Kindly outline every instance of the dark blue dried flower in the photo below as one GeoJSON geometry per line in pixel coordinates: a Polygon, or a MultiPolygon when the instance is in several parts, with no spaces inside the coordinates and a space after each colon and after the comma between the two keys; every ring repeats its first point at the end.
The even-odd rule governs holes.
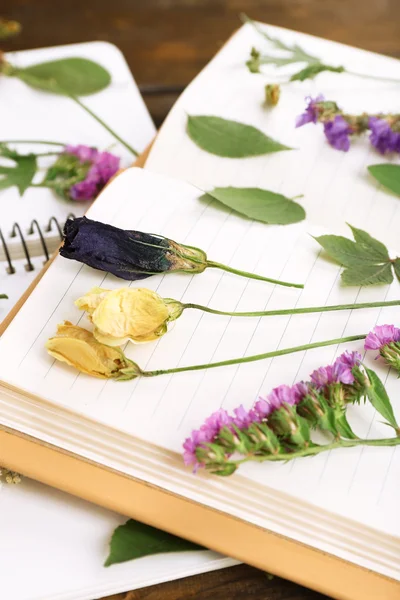
{"type": "Polygon", "coordinates": [[[300,288],[304,285],[279,281],[232,268],[228,266],[208,260],[206,254],[203,250],[194,247],[183,245],[162,236],[129,230],[123,230],[111,225],[92,220],[85,217],[67,220],[64,229],[64,240],[60,252],[63,257],[76,260],[96,269],[108,272],[123,279],[130,280],[140,280],[155,274],[166,272],[183,272],[195,274],[203,272],[207,267],[218,268],[238,275],[269,282],[280,285],[300,288]]]}

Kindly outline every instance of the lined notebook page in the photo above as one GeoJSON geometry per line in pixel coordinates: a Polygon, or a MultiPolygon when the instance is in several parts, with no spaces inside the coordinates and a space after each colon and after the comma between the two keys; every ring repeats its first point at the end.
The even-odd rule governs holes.
{"type": "MultiPolygon", "coordinates": [[[[125,284],[120,279],[58,257],[0,341],[0,379],[50,400],[55,405],[63,405],[130,434],[178,452],[186,436],[212,412],[222,406],[229,410],[242,403],[248,408],[261,395],[267,394],[274,386],[307,378],[312,370],[324,363],[329,363],[345,348],[336,346],[250,364],[121,383],[92,379],[52,360],[44,349],[45,341],[54,334],[57,324],[65,319],[88,327],[88,320],[72,303],[93,286],[114,288],[125,284]]],[[[122,227],[155,232],[206,250],[210,259],[271,277],[306,283],[305,290],[270,285],[211,269],[200,275],[173,274],[153,277],[131,286],[152,288],[163,296],[207,305],[222,310],[255,310],[395,299],[399,297],[399,283],[363,289],[340,287],[340,268],[320,255],[319,247],[309,234],[316,232],[316,227],[308,222],[286,227],[270,227],[244,219],[198,200],[199,192],[192,186],[136,169],[130,169],[118,177],[102,194],[90,211],[88,216],[122,227]]],[[[367,332],[377,323],[398,321],[400,308],[394,308],[254,319],[228,318],[188,310],[158,343],[127,347],[127,355],[147,370],[203,363],[264,352],[311,342],[367,332]]],[[[395,535],[400,534],[400,521],[395,517],[399,499],[398,485],[400,453],[393,449],[370,448],[346,450],[284,465],[252,465],[241,473],[261,486],[267,485],[395,535]]],[[[350,409],[354,429],[360,436],[385,437],[389,434],[369,405],[350,409]]],[[[392,396],[398,395],[398,380],[377,362],[376,368],[392,396]]],[[[362,342],[345,347],[362,350],[362,342]]]]}
{"type": "MultiPolygon", "coordinates": [[[[146,164],[149,169],[188,181],[204,189],[222,186],[257,186],[284,194],[289,197],[305,194],[299,201],[305,208],[309,219],[329,229],[346,231],[345,222],[367,229],[371,234],[383,239],[392,247],[399,250],[400,204],[398,198],[382,190],[367,172],[367,165],[391,161],[389,156],[382,157],[369,145],[367,137],[354,140],[347,154],[331,148],[325,139],[322,126],[310,124],[295,130],[295,117],[303,112],[306,105],[305,97],[323,94],[327,100],[335,100],[345,112],[357,114],[364,112],[398,112],[399,86],[395,83],[383,83],[344,74],[322,73],[314,80],[283,85],[280,103],[272,109],[263,105],[265,84],[286,79],[302,66],[297,65],[282,69],[263,67],[265,75],[250,74],[245,64],[253,45],[262,52],[274,53],[267,41],[249,25],[244,25],[226,44],[219,53],[181,96],[160,130],[146,164]],[[187,115],[214,115],[254,125],[270,136],[295,150],[246,159],[226,159],[207,154],[192,142],[185,132],[187,115]]],[[[348,70],[400,79],[400,61],[288,30],[267,26],[265,31],[289,44],[297,43],[327,64],[344,65],[348,70]]]]}

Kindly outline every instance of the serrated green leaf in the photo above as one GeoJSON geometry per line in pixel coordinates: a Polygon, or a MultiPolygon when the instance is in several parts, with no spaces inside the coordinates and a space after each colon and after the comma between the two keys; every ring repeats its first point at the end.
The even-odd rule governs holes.
{"type": "Polygon", "coordinates": [[[386,188],[395,194],[400,196],[400,165],[386,164],[370,165],[368,169],[372,176],[381,184],[386,188]]]}
{"type": "Polygon", "coordinates": [[[37,169],[37,161],[35,155],[31,154],[25,155],[20,155],[16,152],[8,149],[5,145],[0,145],[0,156],[16,162],[16,167],[6,166],[0,166],[0,190],[6,189],[13,186],[17,187],[21,196],[31,184],[36,173],[37,169]]]}
{"type": "Polygon", "coordinates": [[[348,268],[343,271],[341,275],[342,283],[346,286],[363,286],[379,284],[391,284],[393,281],[393,275],[390,262],[385,264],[377,265],[369,265],[359,266],[355,268],[348,268]]]}
{"type": "Polygon", "coordinates": [[[187,128],[187,132],[192,141],[205,151],[218,156],[232,158],[241,158],[261,155],[292,149],[265,135],[265,134],[255,127],[232,120],[228,120],[214,116],[188,116],[187,128]]]}
{"type": "Polygon", "coordinates": [[[110,550],[108,558],[106,559],[105,566],[109,566],[131,560],[154,554],[176,552],[206,550],[201,546],[188,541],[163,531],[131,519],[114,531],[110,544],[110,550]]]}
{"type": "Polygon", "coordinates": [[[382,382],[376,373],[372,369],[365,368],[370,384],[366,389],[367,397],[373,406],[384,418],[391,426],[397,430],[399,429],[389,397],[382,382]]]}
{"type": "Polygon", "coordinates": [[[286,224],[295,223],[301,221],[306,217],[305,212],[301,205],[282,195],[266,190],[258,188],[245,188],[225,187],[223,188],[215,188],[206,194],[231,209],[247,217],[264,223],[275,224],[286,224]]]}
{"type": "Polygon", "coordinates": [[[63,59],[37,64],[23,69],[15,69],[12,74],[22,80],[31,87],[52,93],[64,95],[83,96],[93,94],[107,88],[111,81],[111,77],[108,71],[96,62],[84,58],[74,57],[63,59]]]}
{"type": "Polygon", "coordinates": [[[339,73],[344,72],[345,69],[342,66],[336,67],[331,66],[320,63],[315,63],[308,66],[290,77],[290,81],[304,81],[308,79],[313,79],[320,73],[326,71],[339,73]]]}
{"type": "Polygon", "coordinates": [[[345,267],[351,267],[370,266],[375,265],[376,259],[370,256],[369,252],[365,247],[342,236],[328,235],[324,235],[315,238],[318,243],[322,246],[329,256],[345,267]]]}
{"type": "Polygon", "coordinates": [[[396,276],[400,283],[400,258],[396,258],[392,263],[394,270],[396,276]]]}
{"type": "Polygon", "coordinates": [[[367,232],[348,224],[353,234],[354,239],[357,244],[362,246],[369,254],[373,258],[378,262],[380,261],[384,262],[390,260],[389,254],[387,249],[385,245],[371,236],[367,232]]]}

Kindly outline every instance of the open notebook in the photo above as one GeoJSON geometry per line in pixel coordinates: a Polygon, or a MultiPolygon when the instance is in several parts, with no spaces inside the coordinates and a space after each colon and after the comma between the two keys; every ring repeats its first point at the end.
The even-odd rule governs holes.
{"type": "MultiPolygon", "coordinates": [[[[268,393],[273,386],[307,377],[317,365],[330,362],[344,348],[330,347],[251,364],[118,383],[90,378],[50,359],[43,346],[64,318],[84,326],[89,323],[72,302],[95,285],[110,288],[121,286],[121,280],[58,256],[0,339],[0,420],[2,426],[19,432],[46,445],[48,461],[40,466],[34,460],[35,453],[23,458],[14,444],[0,449],[11,463],[55,484],[209,546],[341,598],[365,598],[368,588],[388,599],[398,597],[400,576],[399,563],[400,521],[398,517],[400,453],[394,449],[380,448],[350,449],[284,464],[249,465],[227,480],[202,473],[194,475],[184,466],[180,455],[183,439],[218,407],[231,408],[241,403],[249,408],[259,395],[268,393]],[[60,461],[79,456],[76,468],[55,468],[50,455],[61,448],[60,461]],[[101,473],[113,477],[113,489],[101,487],[101,473]],[[284,555],[280,554],[280,545],[289,539],[291,545],[284,555]],[[283,561],[292,551],[297,558],[294,564],[283,561]],[[80,468],[93,469],[86,481],[80,468]]],[[[316,225],[308,221],[285,228],[253,222],[199,200],[198,188],[133,167],[120,175],[106,188],[87,214],[92,218],[127,228],[156,232],[205,250],[211,259],[274,277],[306,283],[305,289],[286,288],[237,277],[210,268],[196,277],[184,274],[158,275],[131,285],[150,287],[165,297],[204,304],[224,310],[254,310],[398,298],[399,286],[342,289],[339,282],[340,267],[320,257],[319,248],[309,234],[316,232],[316,225]]],[[[156,343],[127,347],[126,354],[146,370],[210,362],[346,335],[366,332],[377,323],[397,321],[399,308],[390,308],[258,319],[241,319],[185,312],[169,333],[156,343]]],[[[348,409],[355,430],[364,436],[384,437],[387,432],[369,405],[348,409]]],[[[398,380],[381,365],[375,366],[393,398],[398,390],[398,380]]],[[[357,342],[351,348],[362,349],[357,342]]]]}
{"type": "MultiPolygon", "coordinates": [[[[0,228],[5,242],[0,241],[0,293],[7,293],[9,300],[0,302],[0,323],[40,270],[49,255],[58,247],[60,240],[58,225],[62,228],[67,216],[72,213],[77,216],[82,215],[89,206],[84,202],[68,202],[56,196],[51,190],[44,188],[29,188],[21,198],[16,187],[0,191],[1,212],[0,217],[0,228]],[[12,267],[6,262],[5,245],[8,250],[12,267]],[[21,241],[21,234],[26,244],[28,259],[21,241]],[[16,222],[21,230],[14,230],[15,236],[11,237],[16,222]],[[43,234],[43,244],[38,233],[39,226],[43,234]],[[32,227],[34,219],[38,223],[32,227]]],[[[17,78],[2,77],[0,81],[0,100],[2,115],[0,140],[47,140],[76,145],[81,144],[92,145],[102,150],[108,149],[121,157],[121,168],[132,164],[134,157],[92,118],[70,99],[32,89],[17,78]]],[[[123,55],[117,47],[108,42],[92,42],[8,53],[5,58],[18,67],[26,67],[37,63],[69,57],[78,56],[97,61],[109,71],[112,77],[111,85],[100,93],[83,98],[84,103],[97,114],[139,152],[143,151],[155,135],[155,129],[149,114],[123,55]]],[[[53,150],[51,146],[25,144],[14,146],[22,153],[33,151],[38,153],[53,150]]],[[[54,157],[40,159],[40,165],[45,168],[54,161],[54,157]]],[[[40,181],[44,171],[35,176],[35,182],[40,181]]]]}

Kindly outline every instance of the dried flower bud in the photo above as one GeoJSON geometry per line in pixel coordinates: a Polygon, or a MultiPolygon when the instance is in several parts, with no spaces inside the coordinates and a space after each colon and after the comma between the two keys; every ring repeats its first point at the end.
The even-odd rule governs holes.
{"type": "Polygon", "coordinates": [[[64,229],[64,241],[59,253],[64,257],[79,261],[90,266],[110,273],[125,280],[140,280],[158,273],[179,271],[197,273],[204,271],[207,266],[206,254],[202,250],[177,243],[164,237],[131,230],[123,230],[113,226],[82,217],[67,220],[64,229]]]}
{"type": "Polygon", "coordinates": [[[94,336],[99,342],[112,346],[120,346],[130,340],[136,343],[143,343],[158,339],[167,332],[167,323],[176,318],[182,313],[183,307],[181,303],[169,299],[165,300],[154,291],[144,288],[129,288],[125,287],[111,291],[100,288],[95,288],[75,302],[78,307],[87,311],[94,326],[94,336]]]}
{"type": "MultiPolygon", "coordinates": [[[[8,484],[16,484],[14,485],[21,483],[21,479],[22,479],[20,474],[16,472],[3,467],[0,467],[0,480],[2,479],[8,484]]],[[[1,487],[1,483],[0,481],[0,485],[1,487]]]]}
{"type": "Polygon", "coordinates": [[[284,402],[280,408],[272,412],[268,419],[268,424],[276,435],[284,437],[283,438],[298,447],[303,447],[309,444],[310,438],[310,434],[308,425],[305,419],[298,415],[296,411],[296,406],[292,406],[284,402]]]}
{"type": "Polygon", "coordinates": [[[86,374],[100,378],[129,379],[135,378],[141,374],[140,368],[134,363],[125,357],[121,350],[103,345],[96,340],[91,332],[66,321],[58,327],[56,336],[52,337],[47,341],[46,346],[48,353],[59,361],[64,362],[73,367],[86,374]]]}
{"type": "Polygon", "coordinates": [[[274,106],[278,104],[280,97],[281,90],[279,84],[267,84],[265,87],[265,101],[267,105],[271,105],[274,106]]]}

